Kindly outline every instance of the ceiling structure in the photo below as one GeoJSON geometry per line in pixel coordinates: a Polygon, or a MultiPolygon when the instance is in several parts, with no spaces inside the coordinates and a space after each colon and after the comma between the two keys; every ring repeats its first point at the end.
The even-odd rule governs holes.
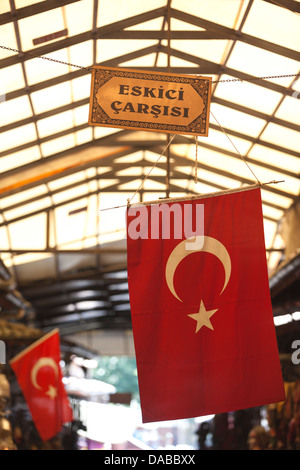
{"type": "Polygon", "coordinates": [[[269,271],[273,271],[284,254],[284,242],[280,235],[280,225],[286,210],[299,201],[300,95],[300,2],[295,0],[112,0],[0,0],[0,143],[0,235],[1,259],[14,282],[1,286],[2,300],[0,315],[17,317],[11,289],[21,304],[22,320],[33,319],[37,327],[46,330],[59,327],[62,335],[95,329],[131,328],[126,266],[125,208],[128,199],[138,192],[132,201],[153,200],[166,197],[208,193],[255,183],[257,178],[260,182],[279,181],[262,187],[263,213],[269,271]],[[213,77],[209,137],[199,137],[197,148],[194,136],[176,135],[166,153],[167,134],[88,126],[88,120],[92,65],[98,65],[213,77]],[[194,182],[197,151],[197,182],[194,182]]]}

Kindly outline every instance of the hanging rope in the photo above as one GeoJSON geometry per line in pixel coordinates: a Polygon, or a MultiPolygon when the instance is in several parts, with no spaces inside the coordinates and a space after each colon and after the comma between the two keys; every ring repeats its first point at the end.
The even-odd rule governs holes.
{"type": "Polygon", "coordinates": [[[212,112],[210,110],[210,113],[213,117],[228,139],[240,157],[251,172],[258,184],[261,184],[259,180],[247,162],[241,153],[240,153],[235,145],[225,130],[221,125],[212,112]]]}
{"type": "Polygon", "coordinates": [[[140,185],[131,197],[127,199],[128,205],[129,205],[134,197],[143,186],[145,182],[149,176],[152,171],[158,163],[161,158],[164,154],[165,152],[168,148],[175,137],[175,133],[170,139],[166,147],[165,147],[163,151],[160,155],[157,160],[149,171],[148,173],[142,181],[140,185]]]}

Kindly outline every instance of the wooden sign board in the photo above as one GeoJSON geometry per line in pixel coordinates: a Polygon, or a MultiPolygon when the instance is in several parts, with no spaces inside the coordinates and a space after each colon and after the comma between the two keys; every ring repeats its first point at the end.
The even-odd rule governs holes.
{"type": "Polygon", "coordinates": [[[211,77],[179,75],[169,73],[151,72],[129,69],[95,66],[92,73],[89,120],[89,124],[96,126],[112,127],[159,132],[200,136],[208,136],[210,99],[211,95],[211,77]]]}

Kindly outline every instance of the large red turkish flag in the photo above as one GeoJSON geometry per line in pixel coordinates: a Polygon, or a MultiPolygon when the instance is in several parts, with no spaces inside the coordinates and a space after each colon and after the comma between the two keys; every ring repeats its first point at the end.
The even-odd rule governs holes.
{"type": "Polygon", "coordinates": [[[63,424],[73,420],[73,415],[62,380],[62,374],[60,366],[60,351],[59,334],[57,328],[22,351],[9,362],[16,376],[32,416],[33,420],[42,440],[47,440],[55,436],[61,429],[63,424]]]}
{"type": "Polygon", "coordinates": [[[203,198],[138,207],[132,205],[127,212],[127,237],[129,290],[143,422],[149,422],[194,417],[259,406],[284,400],[285,396],[272,312],[267,271],[260,188],[252,188],[245,190],[208,196],[203,198]],[[196,224],[200,216],[199,205],[204,209],[204,224],[196,224]]]}

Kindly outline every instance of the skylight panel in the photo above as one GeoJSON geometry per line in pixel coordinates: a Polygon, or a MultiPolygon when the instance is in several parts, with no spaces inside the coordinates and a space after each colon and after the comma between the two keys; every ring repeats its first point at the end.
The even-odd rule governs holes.
{"type": "Polygon", "coordinates": [[[107,7],[107,3],[103,2],[99,2],[98,10],[97,23],[98,27],[109,24],[141,14],[147,11],[153,10],[161,7],[165,7],[166,3],[165,0],[151,0],[150,4],[147,1],[146,6],[144,1],[128,0],[114,0],[112,3],[111,1],[108,9],[107,7]]]}
{"type": "Polygon", "coordinates": [[[278,103],[282,96],[281,94],[255,84],[255,82],[239,81],[226,82],[226,80],[234,80],[234,77],[225,74],[222,75],[214,93],[214,96],[221,98],[246,107],[270,114],[274,111],[278,103]]]}
{"type": "MultiPolygon", "coordinates": [[[[234,153],[237,153],[234,147],[230,141],[231,140],[240,153],[246,154],[252,145],[251,141],[238,138],[239,137],[231,136],[229,140],[225,134],[222,130],[218,131],[210,128],[209,134],[207,138],[205,138],[204,144],[209,144],[216,147],[219,147],[220,149],[224,149],[234,153]]],[[[202,142],[198,140],[200,147],[202,142]]]]}
{"type": "Polygon", "coordinates": [[[90,74],[71,80],[71,82],[67,82],[67,83],[71,83],[73,100],[76,101],[86,98],[89,98],[90,94],[91,80],[91,75],[90,74]]]}
{"type": "Polygon", "coordinates": [[[22,96],[11,100],[0,102],[0,131],[1,127],[14,122],[19,121],[28,117],[32,116],[32,112],[28,97],[26,96],[22,96]]]}
{"type": "Polygon", "coordinates": [[[27,125],[16,128],[2,133],[0,141],[0,152],[3,151],[20,146],[23,144],[30,142],[35,141],[37,137],[34,124],[33,123],[27,125]]]}
{"type": "Polygon", "coordinates": [[[295,151],[299,151],[300,143],[300,133],[295,131],[273,123],[270,123],[262,134],[261,139],[270,142],[274,143],[295,151]]]}
{"type": "MultiPolygon", "coordinates": [[[[283,209],[284,210],[290,207],[292,201],[289,197],[283,196],[279,194],[272,193],[262,187],[261,189],[262,201],[264,202],[268,202],[282,207],[283,209]]],[[[275,185],[278,189],[282,189],[282,185],[283,184],[279,183],[275,185]]]]}
{"type": "Polygon", "coordinates": [[[74,108],[73,112],[74,122],[75,125],[78,126],[80,125],[88,122],[89,108],[89,104],[74,108]]]}
{"type": "Polygon", "coordinates": [[[11,223],[8,228],[10,236],[11,247],[15,249],[22,249],[26,250],[35,249],[41,249],[45,248],[46,238],[46,213],[41,213],[31,217],[26,218],[14,223],[11,223]]]}
{"type": "Polygon", "coordinates": [[[20,64],[16,64],[11,66],[0,69],[0,87],[1,85],[0,94],[4,95],[12,91],[20,89],[24,87],[25,83],[21,65],[20,64]]]}
{"type": "Polygon", "coordinates": [[[75,135],[75,137],[76,145],[80,145],[91,141],[92,139],[93,141],[93,136],[92,129],[88,128],[76,132],[75,135]]]}
{"type": "Polygon", "coordinates": [[[41,144],[42,152],[44,157],[52,155],[74,147],[76,145],[74,133],[72,133],[65,136],[57,138],[55,138],[47,142],[41,144]]]}
{"type": "Polygon", "coordinates": [[[58,245],[62,245],[72,241],[82,239],[86,236],[85,230],[87,215],[87,210],[70,215],[70,211],[71,212],[79,207],[83,206],[87,207],[87,197],[72,203],[66,204],[55,209],[55,216],[56,224],[55,222],[56,232],[56,240],[58,245]]]}
{"type": "MultiPolygon", "coordinates": [[[[285,57],[281,55],[238,41],[235,45],[232,53],[227,63],[228,67],[257,77],[260,76],[273,76],[291,74],[297,74],[299,70],[299,62],[285,57]]],[[[290,77],[283,77],[281,78],[270,78],[269,80],[284,86],[289,86],[290,82],[290,77]]]]}
{"type": "Polygon", "coordinates": [[[0,204],[2,208],[6,209],[5,208],[10,206],[14,204],[17,204],[21,202],[25,202],[30,199],[44,194],[48,192],[46,185],[40,185],[34,187],[12,195],[1,198],[0,204]]]}
{"type": "Polygon", "coordinates": [[[248,16],[242,31],[253,36],[258,37],[276,44],[278,44],[291,49],[298,50],[300,41],[300,17],[286,8],[280,8],[276,5],[272,5],[271,3],[255,1],[248,16]],[[279,33],[284,26],[284,34],[279,34],[279,33]]]}
{"type": "MultiPolygon", "coordinates": [[[[35,47],[33,40],[42,37],[44,37],[58,31],[65,29],[65,26],[63,18],[62,10],[61,8],[51,9],[51,10],[27,17],[20,20],[18,22],[21,38],[22,50],[26,51],[34,49],[35,47]]],[[[49,41],[45,41],[48,43],[49,41]]]]}
{"type": "Polygon", "coordinates": [[[283,211],[278,210],[274,208],[263,204],[262,207],[263,216],[271,218],[275,220],[279,220],[282,216],[283,215],[283,211]]]}
{"type": "MultiPolygon", "coordinates": [[[[163,21],[163,17],[158,17],[160,18],[155,18],[144,22],[138,23],[134,25],[124,28],[125,30],[146,31],[157,31],[161,30],[163,21]]],[[[176,21],[172,18],[172,31],[174,28],[173,23],[176,21]]]]}
{"type": "Polygon", "coordinates": [[[62,177],[49,182],[49,187],[51,191],[56,191],[54,190],[62,189],[66,186],[71,185],[77,182],[83,181],[85,178],[85,173],[82,171],[80,171],[67,176],[62,177]]]}
{"type": "Polygon", "coordinates": [[[125,41],[114,39],[110,39],[108,40],[97,40],[97,56],[96,60],[101,66],[101,63],[136,51],[141,50],[148,47],[156,45],[158,41],[152,40],[139,40],[138,42],[129,40],[125,41]]]}
{"type": "Polygon", "coordinates": [[[192,55],[197,58],[201,58],[218,64],[221,62],[225,51],[228,46],[233,41],[223,40],[207,40],[201,39],[201,41],[197,40],[176,40],[171,40],[171,46],[175,49],[192,55]]]}
{"type": "MultiPolygon", "coordinates": [[[[137,69],[142,69],[143,67],[147,67],[153,65],[154,65],[156,58],[157,55],[154,51],[153,53],[140,56],[131,60],[126,61],[122,62],[122,67],[133,67],[137,69]]],[[[162,54],[160,51],[157,65],[160,66],[166,66],[167,58],[166,54],[162,54]],[[161,59],[161,58],[163,58],[163,63],[161,59]]],[[[173,58],[173,56],[171,60],[175,59],[173,58]]]]}
{"type": "Polygon", "coordinates": [[[13,219],[15,219],[19,217],[21,217],[25,214],[29,214],[34,212],[37,211],[51,207],[52,202],[50,197],[45,197],[41,199],[40,199],[27,203],[26,203],[21,206],[14,208],[11,210],[7,210],[5,213],[6,219],[8,222],[13,219]]]}
{"type": "Polygon", "coordinates": [[[38,146],[33,146],[18,152],[2,157],[1,156],[0,163],[1,173],[8,171],[12,169],[17,168],[32,162],[41,158],[40,151],[38,146]]]}
{"type": "Polygon", "coordinates": [[[293,96],[286,96],[275,115],[277,117],[296,124],[299,125],[300,119],[299,120],[300,114],[300,93],[296,95],[297,91],[293,96]]]}
{"type": "MultiPolygon", "coordinates": [[[[53,195],[53,200],[55,204],[70,200],[79,196],[85,196],[88,191],[88,187],[87,184],[83,183],[84,184],[77,185],[74,187],[64,190],[60,191],[53,195]]],[[[76,201],[75,205],[77,204],[77,207],[80,207],[80,203],[76,204],[78,203],[76,201]]],[[[86,207],[86,204],[82,205],[86,207]]]]}
{"type": "Polygon", "coordinates": [[[70,82],[67,81],[63,83],[46,88],[32,93],[31,96],[34,109],[35,113],[37,114],[57,108],[65,105],[71,103],[72,93],[70,82]]]}
{"type": "MultiPolygon", "coordinates": [[[[264,163],[272,165],[281,169],[287,170],[293,172],[297,175],[299,171],[300,163],[299,158],[293,156],[286,153],[280,152],[258,144],[256,144],[250,149],[249,156],[252,158],[257,159],[264,163]]],[[[283,174],[281,179],[285,179],[283,174]]]]}
{"type": "Polygon", "coordinates": [[[5,13],[9,11],[10,11],[10,5],[9,0],[1,0],[0,5],[0,14],[5,13]]]}
{"type": "Polygon", "coordinates": [[[85,31],[89,31],[92,29],[93,7],[94,0],[82,0],[70,4],[63,7],[66,17],[66,25],[68,29],[68,33],[69,37],[79,34],[85,31]]]}
{"type": "Polygon", "coordinates": [[[71,64],[83,66],[91,66],[93,63],[93,41],[89,40],[72,46],[68,48],[69,58],[68,60],[71,64]]]}
{"type": "Polygon", "coordinates": [[[223,128],[231,129],[243,133],[252,137],[257,137],[260,133],[264,126],[266,121],[261,119],[221,105],[219,105],[216,103],[211,103],[211,110],[213,117],[211,114],[210,121],[212,123],[217,124],[213,116],[216,118],[223,128]]]}
{"type": "MultiPolygon", "coordinates": [[[[15,35],[14,28],[12,23],[8,23],[8,24],[1,25],[0,30],[0,45],[16,49],[17,47],[16,37],[15,35]]],[[[16,52],[3,49],[0,49],[0,60],[13,55],[16,54],[14,53],[16,52]]],[[[3,2],[0,2],[0,9],[1,7],[1,3],[3,2]]]]}
{"type": "Polygon", "coordinates": [[[68,111],[37,121],[37,124],[39,135],[42,138],[73,127],[73,115],[72,111],[68,111]]]}
{"type": "Polygon", "coordinates": [[[243,10],[247,6],[247,2],[236,0],[187,0],[189,1],[181,0],[172,0],[172,8],[187,12],[192,15],[199,16],[202,18],[213,22],[222,25],[232,28],[238,26],[238,20],[243,10]]]}
{"type": "Polygon", "coordinates": [[[62,49],[49,54],[42,57],[47,57],[54,60],[49,61],[38,58],[29,59],[25,61],[25,67],[29,85],[32,85],[36,83],[44,82],[52,78],[66,74],[69,72],[69,66],[55,61],[60,61],[68,63],[69,61],[67,49],[62,49]]]}

